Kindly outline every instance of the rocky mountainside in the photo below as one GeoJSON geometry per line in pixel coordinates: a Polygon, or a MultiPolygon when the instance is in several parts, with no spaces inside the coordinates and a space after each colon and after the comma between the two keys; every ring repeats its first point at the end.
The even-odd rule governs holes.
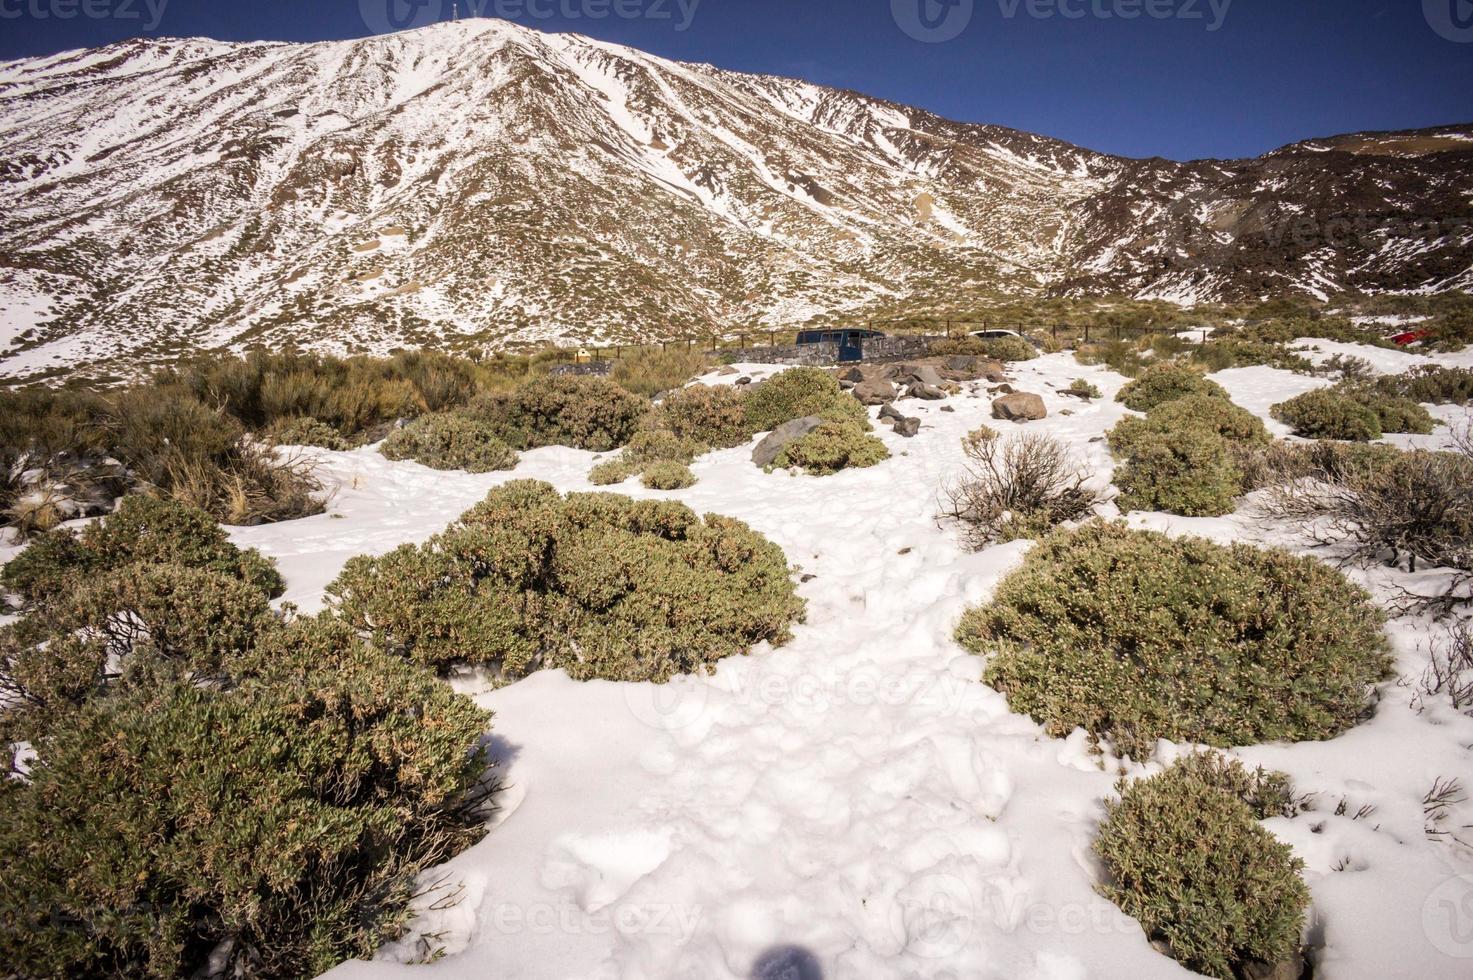
{"type": "Polygon", "coordinates": [[[1473,288],[1473,127],[1318,139],[1247,161],[1126,160],[996,126],[963,124],[852,92],[670,61],[575,35],[548,35],[497,20],[473,20],[354,41],[306,44],[141,40],[0,65],[0,374],[35,377],[84,364],[119,373],[200,348],[257,344],[368,351],[435,342],[455,347],[519,347],[556,339],[598,343],[789,327],[816,317],[860,318],[929,309],[965,316],[998,294],[1121,293],[1189,301],[1284,293],[1473,288]]]}

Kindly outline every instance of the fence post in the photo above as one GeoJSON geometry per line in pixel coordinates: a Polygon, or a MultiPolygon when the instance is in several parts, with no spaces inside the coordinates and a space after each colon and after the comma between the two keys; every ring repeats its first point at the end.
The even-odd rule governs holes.
{"type": "Polygon", "coordinates": [[[1090,342],[1089,327],[1088,321],[1086,321],[1084,325],[1084,341],[1087,345],[1090,342]]]}

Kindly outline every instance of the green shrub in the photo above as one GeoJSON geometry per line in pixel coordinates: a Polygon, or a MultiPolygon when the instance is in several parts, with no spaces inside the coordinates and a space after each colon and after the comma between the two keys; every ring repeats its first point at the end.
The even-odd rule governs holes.
{"type": "Polygon", "coordinates": [[[1417,403],[1466,405],[1473,402],[1473,368],[1455,368],[1425,365],[1414,369],[1406,374],[1385,376],[1375,380],[1374,385],[1379,393],[1390,397],[1405,398],[1417,403]]]}
{"type": "Polygon", "coordinates": [[[634,353],[616,362],[611,376],[613,381],[628,391],[648,397],[679,388],[708,369],[707,355],[702,351],[679,348],[662,350],[651,348],[634,353]]]}
{"type": "Polygon", "coordinates": [[[1352,396],[1333,389],[1320,389],[1311,391],[1274,406],[1271,410],[1273,417],[1291,427],[1297,435],[1308,438],[1366,442],[1380,439],[1383,435],[1377,412],[1352,396]]]}
{"type": "Polygon", "coordinates": [[[1114,481],[1122,492],[1116,501],[1122,511],[1161,511],[1189,516],[1220,516],[1232,512],[1246,487],[1246,479],[1231,451],[1231,443],[1209,429],[1194,427],[1163,431],[1142,420],[1126,419],[1110,432],[1111,449],[1126,459],[1115,471],[1114,481]]]}
{"type": "Polygon", "coordinates": [[[1176,759],[1171,768],[1183,778],[1195,779],[1232,796],[1247,805],[1257,821],[1278,817],[1292,818],[1304,810],[1308,798],[1297,795],[1290,777],[1283,772],[1266,770],[1261,767],[1250,771],[1240,761],[1218,752],[1202,750],[1176,759]]]}
{"type": "Polygon", "coordinates": [[[1203,343],[1194,346],[1191,351],[1192,360],[1213,372],[1239,367],[1263,365],[1304,374],[1314,373],[1314,364],[1303,356],[1280,344],[1260,342],[1233,336],[1214,337],[1203,343]]]}
{"type": "Polygon", "coordinates": [[[657,490],[674,490],[687,488],[697,483],[696,478],[687,465],[671,461],[663,461],[651,465],[643,473],[642,482],[645,487],[657,490]]]}
{"type": "Polygon", "coordinates": [[[695,484],[695,478],[688,468],[695,459],[706,452],[706,447],[689,439],[681,438],[666,430],[643,430],[633,437],[617,459],[597,464],[590,473],[589,480],[596,485],[609,485],[621,483],[636,475],[644,475],[646,486],[658,489],[678,489],[695,484]],[[652,481],[661,482],[677,481],[676,485],[656,486],[652,481]],[[658,477],[651,476],[656,467],[662,470],[658,477]]]}
{"type": "Polygon", "coordinates": [[[984,340],[982,346],[982,355],[1003,362],[1019,362],[1032,360],[1039,356],[1037,349],[1032,344],[1020,338],[1006,337],[984,340]]]}
{"type": "Polygon", "coordinates": [[[825,413],[828,417],[819,426],[785,446],[774,461],[773,468],[797,467],[814,476],[830,475],[844,469],[873,467],[889,458],[889,452],[882,441],[871,434],[867,417],[862,424],[852,418],[825,413]]]}
{"type": "Polygon", "coordinates": [[[733,448],[747,443],[756,431],[748,421],[745,396],[738,387],[693,385],[669,394],[656,406],[648,422],[652,427],[669,431],[679,437],[718,449],[733,448]]]}
{"type": "Polygon", "coordinates": [[[276,624],[265,594],[239,579],[204,569],[165,564],[137,564],[77,580],[69,590],[36,606],[12,626],[0,627],[0,687],[8,703],[3,733],[11,740],[28,740],[60,716],[118,684],[131,682],[139,660],[171,663],[191,679],[213,678],[234,658],[248,652],[260,634],[276,624]]]}
{"type": "Polygon", "coordinates": [[[1114,480],[1123,492],[1118,502],[1122,510],[1156,510],[1191,516],[1220,516],[1234,510],[1236,498],[1249,488],[1247,479],[1239,464],[1241,446],[1267,445],[1271,439],[1260,419],[1224,398],[1197,393],[1154,405],[1145,418],[1125,418],[1108,433],[1110,449],[1122,461],[1114,480]]]}
{"type": "Polygon", "coordinates": [[[831,414],[835,419],[850,418],[869,427],[868,413],[859,402],[842,389],[834,375],[818,368],[800,367],[786,370],[765,381],[751,387],[746,396],[746,418],[752,432],[768,432],[789,421],[809,416],[831,414]]]}
{"type": "Polygon", "coordinates": [[[201,686],[158,665],[148,681],[90,700],[32,743],[36,753],[25,780],[4,780],[0,848],[8,886],[0,890],[0,960],[17,975],[171,977],[198,975],[313,976],[348,958],[366,957],[402,931],[421,870],[450,858],[482,833],[472,805],[489,789],[480,743],[489,716],[424,672],[354,642],[344,632],[313,640],[310,626],[282,630],[261,671],[235,673],[229,686],[201,686]]]}
{"type": "Polygon", "coordinates": [[[1117,396],[1117,401],[1136,411],[1147,412],[1165,402],[1194,395],[1203,395],[1228,399],[1227,392],[1214,382],[1207,379],[1196,369],[1177,363],[1165,363],[1148,367],[1140,377],[1124,386],[1117,396]]]}
{"type": "Polygon", "coordinates": [[[1098,387],[1084,379],[1075,379],[1068,388],[1063,389],[1061,393],[1077,397],[1086,400],[1096,400],[1102,397],[1102,393],[1098,387]]]}
{"type": "Polygon", "coordinates": [[[447,413],[422,416],[395,430],[380,446],[380,453],[390,460],[412,460],[436,470],[461,470],[471,473],[484,473],[513,469],[517,463],[517,454],[498,438],[492,426],[464,415],[447,413]]]}
{"type": "Polygon", "coordinates": [[[135,564],[168,564],[201,569],[240,580],[270,598],[280,596],[286,587],[273,562],[254,550],[243,551],[231,543],[222,528],[207,514],[174,502],[143,496],[128,496],[114,513],[85,526],[77,533],[62,528],[38,537],[21,553],[0,569],[4,587],[29,603],[59,596],[80,580],[135,564]]]}
{"type": "Polygon", "coordinates": [[[1143,353],[1136,345],[1121,340],[1095,341],[1082,345],[1076,350],[1075,359],[1082,365],[1103,365],[1124,376],[1134,378],[1139,376],[1155,363],[1143,358],[1143,353]]]}
{"type": "Polygon", "coordinates": [[[1093,846],[1111,878],[1100,891],[1141,924],[1149,938],[1164,943],[1170,955],[1192,971],[1223,980],[1238,980],[1247,965],[1276,965],[1297,958],[1311,895],[1301,876],[1302,864],[1288,847],[1259,824],[1251,807],[1210,778],[1204,778],[1197,763],[1180,763],[1153,777],[1122,786],[1119,801],[1105,801],[1105,817],[1093,846]]]}
{"type": "Polygon", "coordinates": [[[337,451],[343,451],[353,448],[352,442],[344,437],[334,428],[312,417],[299,416],[276,421],[262,433],[267,440],[276,445],[293,446],[308,446],[337,451]]]}
{"type": "Polygon", "coordinates": [[[500,439],[517,450],[557,445],[597,452],[606,452],[624,445],[635,433],[649,408],[648,401],[601,377],[560,376],[523,383],[508,395],[480,395],[467,410],[468,415],[491,426],[500,439]]]}
{"type": "Polygon", "coordinates": [[[1382,433],[1406,433],[1426,435],[1432,433],[1438,423],[1420,404],[1407,398],[1391,397],[1367,391],[1357,393],[1358,400],[1376,413],[1382,433]]]}
{"type": "Polygon", "coordinates": [[[1370,689],[1387,675],[1390,664],[1381,613],[1338,572],[1314,560],[1237,544],[1227,548],[1198,538],[1176,538],[1099,522],[1050,535],[999,585],[991,604],[968,610],[958,629],[958,641],[974,652],[991,654],[984,679],[1007,696],[1012,709],[1028,714],[1059,738],[1080,726],[1094,737],[1109,737],[1119,752],[1146,759],[1159,738],[1221,746],[1328,738],[1349,729],[1368,711],[1370,689]]]}
{"type": "Polygon", "coordinates": [[[955,338],[950,338],[933,342],[928,346],[928,355],[941,357],[952,356],[984,356],[988,352],[985,343],[981,338],[970,336],[955,338]]]}
{"type": "Polygon", "coordinates": [[[675,502],[637,501],[610,494],[573,494],[563,499],[552,486],[534,481],[515,481],[495,490],[446,531],[420,546],[405,546],[380,558],[354,558],[328,590],[332,604],[349,623],[418,663],[444,669],[461,662],[494,666],[508,680],[544,667],[565,669],[574,679],[665,680],[676,674],[699,670],[764,640],[779,645],[789,638],[788,625],[802,614],[782,551],[740,522],[711,514],[703,521],[689,509],[675,502]]]}

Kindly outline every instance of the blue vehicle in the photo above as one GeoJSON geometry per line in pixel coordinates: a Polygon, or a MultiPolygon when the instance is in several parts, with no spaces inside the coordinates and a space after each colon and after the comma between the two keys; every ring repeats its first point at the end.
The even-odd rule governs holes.
{"type": "Polygon", "coordinates": [[[882,332],[859,328],[841,328],[837,329],[803,331],[798,333],[796,341],[797,345],[809,345],[833,342],[837,345],[839,363],[860,361],[863,355],[863,342],[868,339],[886,336],[882,332]]]}

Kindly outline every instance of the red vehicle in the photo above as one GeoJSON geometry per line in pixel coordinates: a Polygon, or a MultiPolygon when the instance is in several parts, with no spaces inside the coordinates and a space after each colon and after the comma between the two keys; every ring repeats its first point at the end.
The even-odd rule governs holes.
{"type": "Polygon", "coordinates": [[[1427,329],[1411,329],[1395,335],[1390,338],[1395,344],[1403,347],[1410,346],[1427,339],[1432,335],[1432,331],[1427,329]]]}

